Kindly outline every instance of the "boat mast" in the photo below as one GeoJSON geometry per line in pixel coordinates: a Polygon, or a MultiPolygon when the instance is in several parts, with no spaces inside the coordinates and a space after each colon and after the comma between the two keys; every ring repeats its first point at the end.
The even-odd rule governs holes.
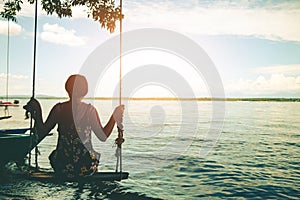
{"type": "MultiPolygon", "coordinates": [[[[6,57],[7,55],[6,60],[6,91],[5,98],[7,103],[8,101],[8,94],[9,86],[8,88],[9,80],[9,66],[10,54],[9,56],[10,50],[10,24],[9,20],[10,20],[8,16],[7,21],[7,50],[6,57]]],[[[8,118],[10,117],[9,114],[8,106],[5,106],[4,109],[4,116],[3,120],[4,118],[8,118]]]]}
{"type": "Polygon", "coordinates": [[[7,18],[7,24],[8,22],[7,27],[7,59],[6,74],[6,100],[8,103],[8,92],[9,76],[9,64],[10,54],[9,56],[10,50],[10,25],[9,18],[7,18]]]}

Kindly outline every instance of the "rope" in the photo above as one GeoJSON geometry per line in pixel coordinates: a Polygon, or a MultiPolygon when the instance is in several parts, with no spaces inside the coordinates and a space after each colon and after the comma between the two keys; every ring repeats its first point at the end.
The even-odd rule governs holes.
{"type": "MultiPolygon", "coordinates": [[[[32,94],[32,98],[36,97],[35,96],[35,92],[36,68],[36,50],[37,32],[37,10],[38,0],[36,0],[35,5],[35,10],[34,27],[34,45],[33,62],[33,71],[32,94]]],[[[38,148],[36,145],[35,150],[35,158],[36,170],[38,167],[38,148]]],[[[31,154],[32,140],[30,140],[29,152],[28,164],[29,162],[29,168],[31,165],[31,154]]],[[[30,123],[30,127],[31,129],[30,134],[30,138],[32,137],[33,131],[33,119],[31,115],[30,123]]],[[[37,143],[37,136],[35,136],[35,143],[37,143]]]]}
{"type": "MultiPolygon", "coordinates": [[[[120,165],[120,179],[122,176],[122,143],[124,142],[123,135],[123,127],[121,124],[121,128],[119,125],[118,127],[118,137],[115,141],[116,145],[117,143],[116,157],[117,155],[116,172],[118,172],[118,165],[120,165]]],[[[120,59],[120,64],[119,71],[120,69],[119,76],[119,105],[123,104],[122,103],[122,0],[120,0],[120,53],[119,51],[120,59]]]]}
{"type": "Polygon", "coordinates": [[[35,22],[34,31],[34,46],[33,63],[33,74],[32,91],[32,96],[34,99],[35,95],[35,84],[36,76],[35,78],[36,72],[35,74],[36,70],[36,49],[37,33],[37,8],[38,0],[36,0],[35,7],[35,19],[34,24],[35,22]]]}
{"type": "Polygon", "coordinates": [[[120,59],[120,64],[119,71],[120,69],[119,78],[120,82],[119,87],[119,105],[121,105],[122,101],[122,0],[120,0],[120,15],[121,13],[120,20],[120,53],[119,51],[120,59]]]}

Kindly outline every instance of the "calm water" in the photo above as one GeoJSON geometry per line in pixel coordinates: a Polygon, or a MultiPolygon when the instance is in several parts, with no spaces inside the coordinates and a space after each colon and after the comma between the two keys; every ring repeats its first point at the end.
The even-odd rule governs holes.
{"type": "MultiPolygon", "coordinates": [[[[212,117],[212,102],[201,102],[152,101],[131,101],[126,103],[125,123],[125,142],[123,146],[123,171],[130,171],[130,179],[117,183],[86,184],[81,190],[75,183],[51,183],[18,179],[5,179],[1,174],[0,187],[0,198],[27,199],[150,199],[154,198],[163,199],[294,199],[300,198],[300,103],[294,102],[226,102],[225,119],[212,117]],[[221,133],[218,138],[218,128],[223,126],[221,133]],[[210,149],[216,140],[214,147],[210,149]]],[[[114,132],[107,142],[103,143],[94,139],[94,148],[102,153],[100,170],[113,171],[116,163],[114,141],[118,133],[114,132]]],[[[39,146],[40,153],[38,166],[49,169],[48,155],[56,147],[57,131],[53,129],[54,135],[46,138],[39,146]]],[[[29,121],[24,121],[24,111],[20,108],[13,108],[9,111],[14,117],[9,120],[0,121],[1,128],[7,128],[28,127],[29,121]]],[[[98,108],[103,124],[107,121],[113,107],[111,101],[96,101],[92,103],[98,108]]],[[[45,115],[58,100],[41,100],[45,115]]],[[[222,113],[222,104],[215,106],[217,113],[222,113]]],[[[10,170],[17,170],[13,166],[9,166],[10,170]]]]}

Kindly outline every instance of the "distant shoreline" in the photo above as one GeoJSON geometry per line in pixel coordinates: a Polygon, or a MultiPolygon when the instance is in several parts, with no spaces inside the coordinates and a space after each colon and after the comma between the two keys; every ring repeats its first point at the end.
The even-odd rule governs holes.
{"type": "MultiPolygon", "coordinates": [[[[213,98],[209,97],[189,98],[182,98],[162,97],[124,97],[123,100],[147,101],[198,101],[251,101],[251,102],[255,101],[259,101],[284,102],[300,102],[300,98],[271,98],[267,97],[243,98],[213,98]]],[[[114,97],[94,97],[92,98],[88,97],[84,99],[101,100],[117,100],[120,98],[114,97]]],[[[55,99],[68,99],[67,97],[63,97],[43,96],[38,96],[35,98],[40,99],[50,99],[48,100],[55,99]]],[[[9,99],[30,99],[30,97],[26,96],[10,96],[9,99]]],[[[1,100],[5,101],[6,97],[2,96],[0,96],[0,102],[1,100]]]]}

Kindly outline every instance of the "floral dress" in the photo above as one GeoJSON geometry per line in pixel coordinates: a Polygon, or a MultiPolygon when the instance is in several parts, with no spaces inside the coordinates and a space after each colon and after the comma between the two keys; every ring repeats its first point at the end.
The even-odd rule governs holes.
{"type": "Polygon", "coordinates": [[[71,113],[69,107],[63,104],[58,104],[59,108],[57,109],[63,114],[58,116],[58,129],[59,135],[57,147],[49,156],[50,163],[54,170],[58,175],[70,178],[79,177],[83,176],[90,175],[97,171],[99,163],[100,154],[93,149],[91,141],[91,127],[88,122],[89,122],[89,117],[88,115],[90,106],[85,106],[85,114],[79,122],[75,122],[73,115],[66,116],[65,112],[66,113],[71,113]]]}

